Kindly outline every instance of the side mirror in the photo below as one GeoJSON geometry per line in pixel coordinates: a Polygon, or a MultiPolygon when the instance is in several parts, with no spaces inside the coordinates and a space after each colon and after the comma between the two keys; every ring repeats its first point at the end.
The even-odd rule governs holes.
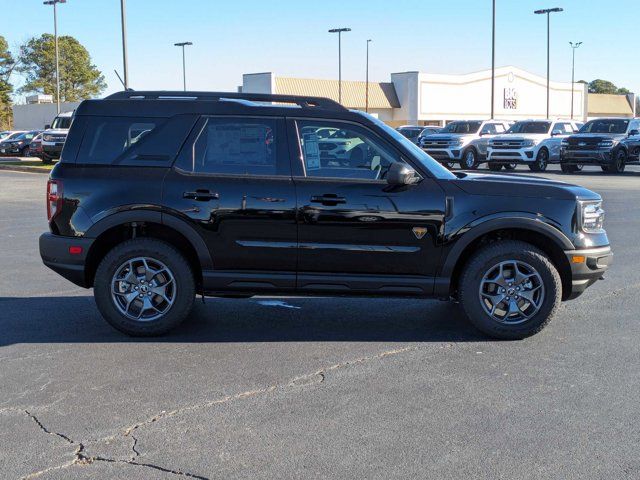
{"type": "Polygon", "coordinates": [[[557,136],[562,134],[564,132],[558,131],[552,131],[551,134],[551,136],[557,136]]]}
{"type": "Polygon", "coordinates": [[[415,170],[407,164],[400,162],[395,162],[390,165],[387,175],[387,184],[397,186],[404,185],[409,185],[415,183],[419,178],[415,170]]]}
{"type": "Polygon", "coordinates": [[[640,131],[636,129],[633,129],[629,131],[628,136],[635,136],[640,134],[640,131]]]}
{"type": "Polygon", "coordinates": [[[46,129],[44,130],[47,130],[51,128],[51,125],[50,124],[46,124],[44,128],[46,129]]]}

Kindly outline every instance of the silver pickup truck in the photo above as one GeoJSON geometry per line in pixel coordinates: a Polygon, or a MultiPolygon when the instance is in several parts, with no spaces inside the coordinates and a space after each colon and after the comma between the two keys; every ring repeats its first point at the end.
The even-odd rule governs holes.
{"type": "Polygon", "coordinates": [[[447,167],[452,168],[457,161],[462,169],[475,169],[486,160],[488,142],[493,136],[505,133],[509,127],[509,122],[498,120],[463,120],[451,122],[444,127],[440,133],[422,138],[419,146],[431,156],[447,167]]]}

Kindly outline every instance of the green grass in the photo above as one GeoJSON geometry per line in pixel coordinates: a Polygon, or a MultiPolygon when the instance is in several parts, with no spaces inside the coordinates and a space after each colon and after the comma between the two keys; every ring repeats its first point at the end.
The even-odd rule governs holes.
{"type": "Polygon", "coordinates": [[[0,162],[0,167],[1,165],[14,166],[24,166],[33,167],[44,170],[50,171],[56,163],[46,165],[41,162],[43,161],[37,160],[26,160],[24,161],[20,161],[0,162]]]}

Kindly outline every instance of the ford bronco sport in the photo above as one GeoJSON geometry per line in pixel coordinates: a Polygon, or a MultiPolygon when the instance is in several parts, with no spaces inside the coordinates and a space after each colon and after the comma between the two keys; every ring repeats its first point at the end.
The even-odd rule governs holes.
{"type": "Polygon", "coordinates": [[[375,118],[323,98],[238,93],[166,92],[126,91],[98,100],[85,100],[78,108],[59,162],[52,170],[47,188],[47,209],[50,231],[40,236],[40,253],[45,264],[79,286],[93,288],[98,309],[112,326],[130,335],[159,335],[175,327],[187,317],[196,296],[247,297],[254,295],[347,295],[457,299],[477,328],[493,337],[515,339],[535,334],[549,322],[562,300],[575,298],[602,276],[612,260],[600,195],[581,187],[544,179],[472,173],[451,173],[402,135],[375,118]],[[323,155],[320,146],[328,128],[362,147],[362,157],[356,160],[323,155]]]}

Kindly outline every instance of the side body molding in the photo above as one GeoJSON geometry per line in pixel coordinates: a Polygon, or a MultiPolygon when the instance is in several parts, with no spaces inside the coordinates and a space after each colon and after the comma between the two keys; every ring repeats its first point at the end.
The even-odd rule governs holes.
{"type": "Polygon", "coordinates": [[[90,227],[84,235],[88,238],[96,238],[103,233],[111,228],[124,224],[135,222],[145,222],[161,224],[176,230],[188,240],[196,252],[203,271],[213,269],[213,262],[209,251],[204,241],[194,228],[186,222],[172,215],[155,210],[151,210],[140,208],[134,208],[126,211],[122,211],[114,213],[103,218],[90,227]]]}

